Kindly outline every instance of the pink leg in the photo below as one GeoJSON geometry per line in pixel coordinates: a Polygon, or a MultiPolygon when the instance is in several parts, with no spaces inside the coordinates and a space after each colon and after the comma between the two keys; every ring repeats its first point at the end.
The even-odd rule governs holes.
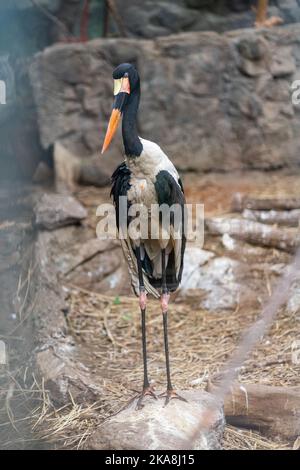
{"type": "Polygon", "coordinates": [[[170,294],[168,293],[163,293],[161,296],[161,305],[162,313],[167,313],[168,311],[168,307],[170,296],[170,294]]]}
{"type": "Polygon", "coordinates": [[[140,293],[139,298],[139,302],[140,308],[141,310],[145,310],[146,309],[147,299],[147,295],[146,291],[141,290],[140,293]]]}

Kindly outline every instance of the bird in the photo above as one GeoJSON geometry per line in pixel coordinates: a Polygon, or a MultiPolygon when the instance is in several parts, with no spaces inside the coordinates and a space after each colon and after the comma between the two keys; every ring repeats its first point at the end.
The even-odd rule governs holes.
{"type": "Polygon", "coordinates": [[[141,315],[142,345],[144,374],[142,392],[137,395],[137,408],[143,408],[145,396],[158,398],[149,380],[147,362],[146,311],[148,294],[160,299],[164,337],[164,350],[165,354],[167,386],[165,392],[158,397],[165,397],[165,406],[173,399],[186,400],[178,394],[173,386],[171,378],[168,339],[168,309],[170,293],[175,291],[181,282],[186,241],[185,229],[187,217],[185,209],[185,199],[183,185],[176,168],[158,144],[142,138],[138,135],[137,118],[141,93],[139,73],[133,64],[123,63],[116,67],[112,74],[114,82],[114,102],[101,153],[107,150],[115,134],[121,119],[125,159],[117,168],[112,175],[111,195],[115,208],[117,226],[119,235],[130,223],[130,207],[137,204],[145,208],[150,226],[159,227],[159,236],[154,238],[148,231],[148,236],[132,237],[129,232],[123,237],[119,236],[124,256],[127,262],[134,292],[138,296],[141,315]],[[179,224],[174,228],[174,218],[171,213],[171,229],[168,236],[163,233],[161,218],[151,214],[151,207],[156,204],[160,206],[165,205],[170,208],[174,205],[180,208],[179,224]],[[122,218],[125,222],[120,222],[120,197],[127,197],[126,215],[122,218]]]}

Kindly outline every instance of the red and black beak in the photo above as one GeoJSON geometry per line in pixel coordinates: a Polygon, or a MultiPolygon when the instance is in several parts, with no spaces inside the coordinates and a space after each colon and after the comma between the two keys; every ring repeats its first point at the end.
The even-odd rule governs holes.
{"type": "Polygon", "coordinates": [[[102,149],[101,153],[103,154],[109,146],[117,130],[122,114],[125,105],[127,100],[130,93],[130,84],[128,76],[125,76],[120,79],[114,81],[114,92],[115,98],[112,111],[108,125],[102,149]]]}

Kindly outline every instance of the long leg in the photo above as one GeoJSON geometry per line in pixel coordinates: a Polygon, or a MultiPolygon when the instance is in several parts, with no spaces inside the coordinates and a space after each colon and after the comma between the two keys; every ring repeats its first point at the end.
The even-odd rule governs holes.
{"type": "Polygon", "coordinates": [[[165,250],[164,248],[162,251],[162,294],[161,303],[163,318],[164,337],[165,355],[166,362],[167,384],[167,390],[171,390],[173,389],[171,381],[170,365],[169,356],[168,333],[168,309],[169,295],[167,287],[166,276],[165,250]]]}
{"type": "Polygon", "coordinates": [[[162,289],[161,304],[163,319],[164,338],[165,354],[166,363],[167,385],[167,391],[161,395],[167,398],[165,404],[167,405],[172,398],[176,398],[181,400],[186,402],[186,400],[177,394],[174,389],[172,385],[171,379],[170,364],[169,356],[168,333],[168,310],[169,294],[167,286],[166,275],[166,263],[165,248],[162,251],[162,289]]]}
{"type": "Polygon", "coordinates": [[[146,330],[146,308],[147,296],[144,285],[142,267],[140,251],[140,247],[137,247],[136,250],[138,270],[139,286],[139,301],[141,313],[142,337],[143,363],[144,370],[143,389],[142,393],[139,398],[137,404],[137,408],[141,408],[143,398],[148,395],[152,396],[156,399],[153,389],[150,385],[148,376],[147,361],[147,353],[146,330]]]}
{"type": "Polygon", "coordinates": [[[267,14],[268,2],[268,0],[258,0],[257,12],[256,19],[256,23],[258,24],[262,24],[265,22],[267,14]]]}

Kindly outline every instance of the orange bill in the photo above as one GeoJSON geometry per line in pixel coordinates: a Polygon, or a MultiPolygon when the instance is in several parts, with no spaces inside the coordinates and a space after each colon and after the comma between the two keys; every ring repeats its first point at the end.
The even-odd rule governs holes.
{"type": "Polygon", "coordinates": [[[108,125],[103,145],[101,153],[102,154],[106,151],[110,144],[116,132],[121,116],[121,111],[118,109],[114,108],[112,111],[110,119],[108,125]]]}

